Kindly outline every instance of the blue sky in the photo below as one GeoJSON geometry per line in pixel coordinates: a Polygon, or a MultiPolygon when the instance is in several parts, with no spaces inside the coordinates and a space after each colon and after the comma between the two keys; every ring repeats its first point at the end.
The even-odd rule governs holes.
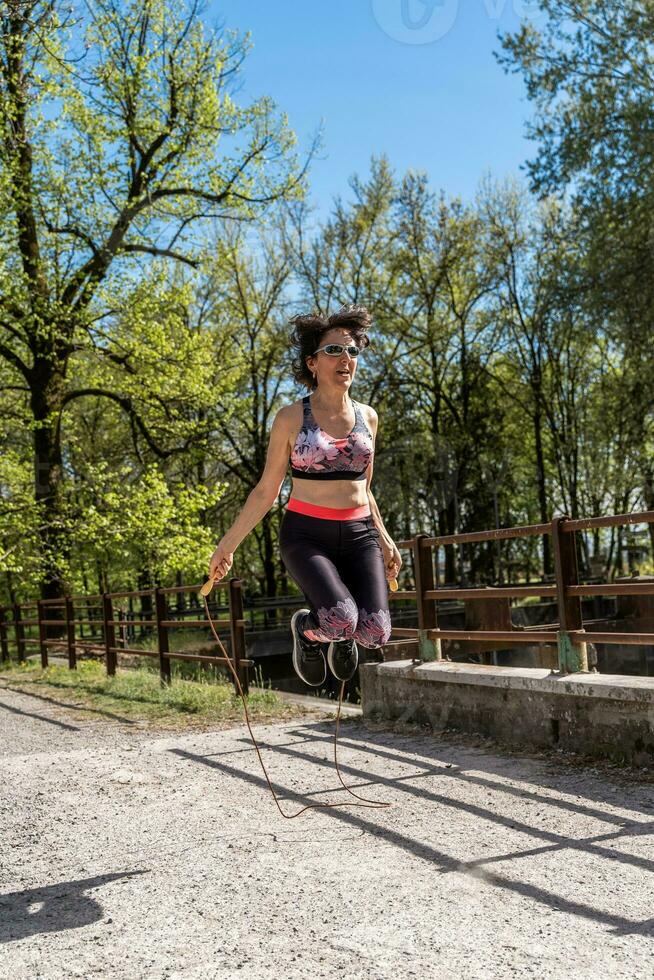
{"type": "Polygon", "coordinates": [[[311,197],[325,215],[335,194],[348,195],[347,179],[353,172],[366,177],[371,155],[385,152],[398,175],[410,168],[428,171],[433,186],[471,201],[482,175],[490,170],[496,177],[519,173],[519,165],[535,154],[535,146],[524,138],[524,122],[531,112],[520,75],[505,74],[491,53],[500,47],[496,32],[516,30],[530,5],[523,0],[306,0],[212,0],[204,17],[241,30],[251,30],[254,46],[243,66],[239,101],[268,93],[287,114],[303,148],[322,120],[324,128],[324,150],[311,169],[311,197]]]}

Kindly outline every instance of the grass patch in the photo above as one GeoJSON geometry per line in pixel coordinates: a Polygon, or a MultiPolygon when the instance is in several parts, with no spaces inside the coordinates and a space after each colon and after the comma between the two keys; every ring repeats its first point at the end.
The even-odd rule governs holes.
{"type": "MultiPolygon", "coordinates": [[[[107,676],[103,663],[95,660],[81,660],[75,671],[58,664],[44,668],[33,662],[2,664],[1,674],[6,680],[26,691],[37,689],[57,701],[65,691],[65,706],[72,709],[84,708],[129,722],[144,722],[176,728],[205,726],[242,721],[243,705],[230,682],[203,678],[188,680],[174,674],[171,684],[162,686],[158,672],[147,665],[132,669],[119,669],[114,677],[107,676]]],[[[258,721],[287,720],[301,715],[305,712],[296,705],[285,704],[271,689],[251,687],[248,699],[248,709],[252,719],[258,721]]],[[[89,718],[88,710],[81,716],[89,718]]]]}
{"type": "MultiPolygon", "coordinates": [[[[172,628],[168,631],[169,648],[171,652],[180,651],[195,646],[215,645],[215,640],[208,627],[204,630],[172,628]]],[[[128,644],[131,648],[142,650],[156,651],[158,647],[158,638],[154,626],[143,635],[136,638],[128,644]]]]}

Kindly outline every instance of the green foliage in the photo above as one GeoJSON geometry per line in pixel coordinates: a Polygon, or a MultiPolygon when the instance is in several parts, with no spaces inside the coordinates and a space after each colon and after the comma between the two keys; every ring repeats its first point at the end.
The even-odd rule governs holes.
{"type": "Polygon", "coordinates": [[[38,581],[41,570],[38,559],[39,547],[38,530],[39,510],[33,498],[32,473],[29,459],[22,458],[17,450],[7,447],[0,456],[0,572],[18,576],[33,588],[38,581]]]}
{"type": "MultiPolygon", "coordinates": [[[[227,419],[237,402],[233,390],[246,365],[236,359],[216,364],[221,339],[203,324],[204,307],[196,302],[198,275],[213,261],[208,231],[226,220],[252,220],[276,200],[300,200],[306,183],[295,153],[296,138],[268,96],[242,106],[233,99],[234,78],[249,46],[247,37],[211,31],[198,15],[198,5],[158,0],[93,0],[76,11],[38,0],[28,4],[0,3],[0,119],[0,352],[2,391],[25,428],[10,437],[14,453],[3,516],[21,509],[23,523],[8,526],[0,555],[14,555],[6,585],[12,599],[16,597],[15,572],[31,590],[40,580],[45,595],[56,596],[73,582],[81,546],[89,559],[112,541],[108,533],[120,499],[126,514],[119,533],[139,522],[144,572],[165,575],[196,567],[210,534],[197,534],[196,519],[217,503],[219,480],[208,495],[201,469],[216,418],[227,419]],[[138,479],[165,512],[167,493],[182,513],[182,531],[169,537],[171,548],[155,548],[156,527],[148,534],[143,506],[136,489],[138,479]],[[32,453],[34,508],[23,508],[18,473],[32,453]],[[125,481],[123,492],[109,486],[105,502],[98,491],[103,462],[118,460],[112,479],[125,481]],[[84,538],[87,505],[90,538],[84,538]]],[[[99,586],[107,586],[107,560],[98,570],[99,586]]]]}
{"type": "Polygon", "coordinates": [[[76,501],[80,518],[77,533],[76,561],[83,565],[94,566],[95,562],[108,558],[111,569],[111,582],[123,588],[131,581],[134,568],[147,572],[152,583],[173,581],[177,572],[185,581],[200,581],[214,545],[212,531],[203,522],[204,509],[215,504],[222,494],[222,486],[210,490],[202,486],[189,487],[181,483],[171,484],[155,463],[146,469],[135,478],[128,466],[110,468],[106,461],[94,471],[88,471],[76,501]]]}
{"type": "MultiPolygon", "coordinates": [[[[555,455],[557,467],[563,458],[567,465],[578,449],[587,473],[586,499],[596,513],[599,506],[621,512],[635,507],[654,508],[654,397],[654,267],[651,243],[651,218],[654,189],[651,162],[651,120],[654,109],[654,76],[650,51],[654,13],[652,3],[616,4],[608,0],[586,0],[571,5],[563,0],[542,0],[541,7],[547,15],[541,30],[525,23],[519,32],[502,37],[503,52],[497,56],[506,69],[521,72],[536,113],[527,128],[539,151],[527,165],[532,189],[541,196],[547,193],[572,200],[572,250],[562,291],[562,309],[578,308],[602,364],[589,385],[579,377],[576,382],[585,395],[583,413],[575,413],[577,430],[568,434],[566,453],[555,455]],[[591,390],[601,401],[588,398],[591,390]]],[[[650,525],[650,546],[654,548],[654,527],[650,525]]]]}
{"type": "Polygon", "coordinates": [[[503,51],[496,57],[507,70],[522,72],[528,96],[537,110],[527,127],[528,136],[538,145],[537,157],[527,165],[535,189],[540,193],[558,193],[573,179],[579,200],[615,199],[651,193],[652,179],[648,142],[654,95],[651,42],[654,25],[654,10],[649,2],[617,4],[612,0],[580,0],[572,5],[566,0],[540,0],[539,6],[546,15],[539,30],[526,20],[517,33],[501,36],[503,51]]]}

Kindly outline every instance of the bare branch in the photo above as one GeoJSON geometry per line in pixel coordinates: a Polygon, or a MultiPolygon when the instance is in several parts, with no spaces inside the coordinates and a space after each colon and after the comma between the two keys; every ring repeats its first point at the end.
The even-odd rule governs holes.
{"type": "Polygon", "coordinates": [[[32,380],[32,370],[15,352],[4,344],[0,343],[0,357],[2,357],[11,364],[14,368],[20,372],[29,384],[32,380]]]}
{"type": "Polygon", "coordinates": [[[199,267],[199,262],[169,248],[160,248],[153,246],[148,246],[143,244],[129,243],[125,243],[118,249],[119,253],[124,252],[137,252],[150,254],[154,256],[166,257],[174,259],[188,265],[193,268],[199,267]]]}
{"type": "Polygon", "coordinates": [[[62,401],[62,409],[73,400],[82,397],[93,396],[104,397],[117,403],[127,414],[131,422],[140,431],[149,447],[159,459],[165,459],[181,451],[182,449],[164,450],[159,447],[147,427],[134,408],[131,398],[119,396],[118,394],[102,388],[91,387],[67,392],[62,401]]]}

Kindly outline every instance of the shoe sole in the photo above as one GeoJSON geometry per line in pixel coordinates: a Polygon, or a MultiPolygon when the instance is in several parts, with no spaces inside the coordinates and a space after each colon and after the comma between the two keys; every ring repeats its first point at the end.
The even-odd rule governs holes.
{"type": "Polygon", "coordinates": [[[347,677],[340,677],[336,672],[333,661],[334,655],[334,644],[333,642],[329,644],[327,655],[327,661],[330,670],[336,679],[342,682],[348,682],[354,675],[358,666],[358,647],[355,640],[355,645],[357,656],[357,662],[355,667],[351,674],[347,677]]]}
{"type": "MultiPolygon", "coordinates": [[[[292,656],[293,666],[296,673],[305,684],[312,687],[319,687],[326,682],[327,674],[326,663],[323,679],[317,682],[312,682],[306,679],[299,668],[299,660],[301,653],[299,645],[298,631],[295,626],[298,616],[306,614],[311,611],[307,609],[300,609],[291,617],[291,628],[293,639],[293,652],[292,656]]],[[[323,664],[324,662],[324,653],[323,655],[323,664]]]]}

